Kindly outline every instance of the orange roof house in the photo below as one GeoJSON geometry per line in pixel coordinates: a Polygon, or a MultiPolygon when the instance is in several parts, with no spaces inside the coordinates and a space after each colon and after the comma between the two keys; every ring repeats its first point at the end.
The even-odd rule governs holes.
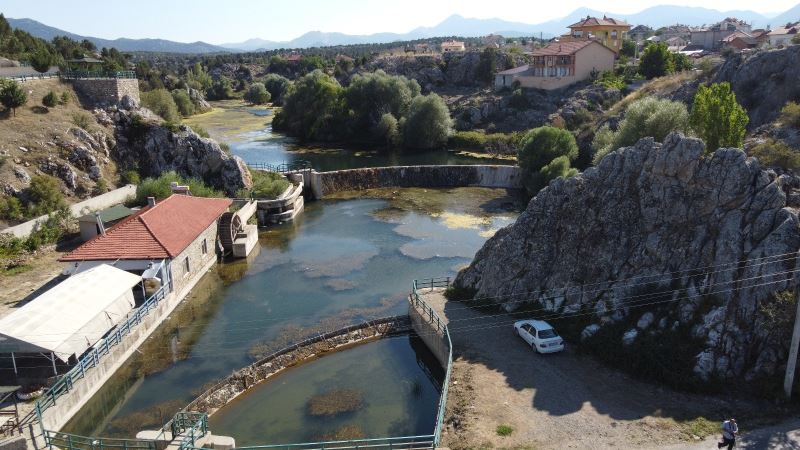
{"type": "Polygon", "coordinates": [[[212,258],[216,260],[214,251],[217,238],[217,226],[219,217],[227,211],[233,201],[225,198],[205,198],[175,194],[157,203],[153,202],[136,213],[119,222],[58,260],[73,264],[72,271],[78,273],[100,264],[109,264],[118,268],[139,274],[155,267],[159,273],[157,277],[165,283],[171,280],[178,282],[179,288],[183,278],[209,265],[212,258]],[[180,265],[171,264],[176,260],[180,265]]]}
{"type": "Polygon", "coordinates": [[[587,16],[587,17],[569,26],[571,32],[560,37],[559,40],[563,42],[566,41],[588,39],[596,40],[608,47],[618,54],[622,47],[622,43],[631,29],[631,25],[621,20],[608,17],[599,18],[587,16]]]}

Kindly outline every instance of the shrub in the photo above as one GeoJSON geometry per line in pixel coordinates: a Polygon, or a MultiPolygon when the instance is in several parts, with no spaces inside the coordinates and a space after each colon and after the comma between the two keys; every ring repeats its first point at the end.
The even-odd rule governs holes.
{"type": "Polygon", "coordinates": [[[283,175],[275,172],[257,171],[250,172],[254,184],[250,190],[242,189],[237,193],[237,197],[242,198],[275,199],[280,195],[289,187],[290,183],[283,175]]]}
{"type": "Polygon", "coordinates": [[[58,99],[54,91],[50,91],[45,95],[42,100],[42,104],[47,107],[55,107],[58,103],[58,99]]]}
{"type": "Polygon", "coordinates": [[[206,129],[199,125],[192,125],[191,128],[194,132],[200,136],[205,138],[209,138],[211,136],[210,135],[206,129]]]}
{"type": "Polygon", "coordinates": [[[496,429],[496,431],[497,435],[502,436],[508,436],[512,434],[514,430],[513,429],[510,425],[498,425],[496,429]]]}
{"type": "Polygon", "coordinates": [[[793,170],[800,169],[800,153],[792,149],[787,145],[782,142],[771,139],[767,140],[752,147],[748,150],[749,155],[758,158],[762,165],[769,167],[779,167],[784,169],[793,170]]]}
{"type": "Polygon", "coordinates": [[[31,179],[30,185],[26,190],[26,205],[29,217],[35,217],[50,213],[54,211],[67,208],[66,201],[60,189],[59,182],[53,177],[46,175],[34,175],[31,179]]]}
{"type": "Polygon", "coordinates": [[[4,107],[11,109],[14,116],[17,108],[26,104],[28,99],[27,94],[23,88],[15,81],[4,81],[0,86],[0,103],[2,103],[4,107]]]}
{"type": "Polygon", "coordinates": [[[736,100],[736,96],[728,82],[724,82],[705,86],[701,85],[695,95],[690,120],[691,128],[706,142],[706,152],[710,153],[721,147],[742,147],[747,125],[749,121],[746,111],[736,100]]]}
{"type": "Polygon", "coordinates": [[[787,102],[785,106],[781,109],[780,122],[785,126],[790,126],[796,128],[800,128],[800,104],[796,102],[787,102]]]}
{"type": "Polygon", "coordinates": [[[604,71],[600,76],[594,83],[594,84],[603,86],[610,89],[616,89],[623,90],[626,86],[625,77],[615,74],[614,71],[604,71]]]}
{"type": "Polygon", "coordinates": [[[265,104],[269,102],[271,98],[270,94],[263,83],[254,83],[250,85],[250,86],[244,96],[245,100],[252,104],[259,105],[265,104]]]}
{"type": "Polygon", "coordinates": [[[181,117],[176,104],[171,93],[165,89],[155,89],[141,94],[141,99],[142,105],[146,107],[164,119],[169,122],[180,122],[181,117]]]}
{"type": "Polygon", "coordinates": [[[158,178],[146,178],[137,186],[135,202],[140,205],[147,204],[147,197],[154,197],[157,199],[163,199],[169,197],[172,193],[170,182],[176,182],[180,185],[188,185],[192,195],[199,197],[221,197],[222,193],[206,185],[202,181],[196,178],[185,179],[173,171],[162,173],[158,178]]]}
{"type": "Polygon", "coordinates": [[[91,118],[88,114],[82,113],[76,113],[72,115],[72,122],[78,127],[88,131],[91,123],[91,118]]]}
{"type": "Polygon", "coordinates": [[[178,111],[182,117],[188,117],[196,113],[196,108],[194,103],[188,94],[186,90],[182,89],[176,89],[171,92],[172,98],[176,106],[178,111]]]}
{"type": "Polygon", "coordinates": [[[448,146],[453,148],[468,149],[474,149],[478,150],[484,148],[488,140],[487,136],[484,132],[476,131],[456,131],[449,137],[448,146]]]}
{"type": "Polygon", "coordinates": [[[224,100],[233,98],[234,94],[231,80],[226,77],[222,76],[213,82],[210,88],[207,88],[206,95],[209,100],[224,100]]]}
{"type": "Polygon", "coordinates": [[[272,102],[276,105],[281,105],[285,94],[288,90],[291,83],[287,78],[277,74],[268,74],[264,79],[264,85],[271,96],[272,102]]]}
{"type": "Polygon", "coordinates": [[[527,109],[530,105],[528,98],[524,94],[521,88],[518,88],[513,91],[511,96],[509,99],[509,106],[516,109],[527,109]]]}
{"type": "Polygon", "coordinates": [[[529,131],[522,140],[518,158],[519,164],[523,174],[523,183],[530,194],[535,194],[551,180],[551,176],[561,174],[568,176],[572,173],[569,169],[569,162],[575,159],[578,155],[578,147],[573,135],[568,131],[548,126],[544,126],[529,131]],[[565,160],[567,164],[567,168],[562,167],[565,160]],[[561,157],[565,158],[554,161],[561,157]],[[550,166],[551,162],[556,164],[550,166]]]}
{"type": "Polygon", "coordinates": [[[69,103],[70,99],[70,97],[69,93],[65,91],[60,95],[60,103],[61,105],[65,105],[69,103]]]}
{"type": "Polygon", "coordinates": [[[20,220],[24,218],[24,211],[21,202],[16,197],[3,195],[0,198],[0,218],[7,220],[20,220]]]}
{"type": "Polygon", "coordinates": [[[433,93],[428,95],[415,97],[411,103],[406,121],[403,128],[403,141],[405,146],[409,148],[426,149],[444,147],[452,130],[452,123],[447,106],[442,98],[433,93]]]}
{"type": "Polygon", "coordinates": [[[122,183],[138,185],[141,181],[140,176],[138,172],[134,170],[127,170],[120,175],[122,183]]]}
{"type": "Polygon", "coordinates": [[[688,111],[683,103],[662,99],[647,97],[631,103],[626,110],[623,120],[619,124],[617,132],[612,132],[606,125],[597,132],[593,141],[593,148],[595,152],[594,161],[596,165],[606,154],[619,148],[634,145],[640,138],[651,137],[660,143],[670,133],[676,131],[685,132],[688,128],[688,111]]]}
{"type": "Polygon", "coordinates": [[[99,195],[108,192],[108,187],[107,183],[104,178],[103,180],[102,178],[97,181],[93,190],[93,195],[99,195]]]}

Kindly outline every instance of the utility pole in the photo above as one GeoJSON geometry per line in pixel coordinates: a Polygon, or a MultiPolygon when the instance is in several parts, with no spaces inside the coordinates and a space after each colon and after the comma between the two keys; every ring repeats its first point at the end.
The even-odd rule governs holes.
{"type": "Polygon", "coordinates": [[[800,347],[800,288],[795,287],[797,304],[793,331],[784,381],[784,392],[787,400],[791,398],[793,383],[798,355],[798,350],[800,347]]]}

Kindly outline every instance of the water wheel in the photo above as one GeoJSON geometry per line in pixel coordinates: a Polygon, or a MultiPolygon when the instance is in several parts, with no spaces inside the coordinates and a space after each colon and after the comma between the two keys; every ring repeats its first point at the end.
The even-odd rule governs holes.
{"type": "Polygon", "coordinates": [[[236,235],[242,228],[241,218],[233,212],[226,212],[221,216],[218,229],[219,238],[223,248],[226,251],[232,251],[233,245],[236,235]]]}

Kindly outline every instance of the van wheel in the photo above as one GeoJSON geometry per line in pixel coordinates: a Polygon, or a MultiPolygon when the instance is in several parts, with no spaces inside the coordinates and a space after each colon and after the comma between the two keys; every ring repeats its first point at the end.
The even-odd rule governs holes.
{"type": "Polygon", "coordinates": [[[538,351],[534,343],[531,343],[531,347],[534,352],[537,353],[538,353],[538,351]]]}

